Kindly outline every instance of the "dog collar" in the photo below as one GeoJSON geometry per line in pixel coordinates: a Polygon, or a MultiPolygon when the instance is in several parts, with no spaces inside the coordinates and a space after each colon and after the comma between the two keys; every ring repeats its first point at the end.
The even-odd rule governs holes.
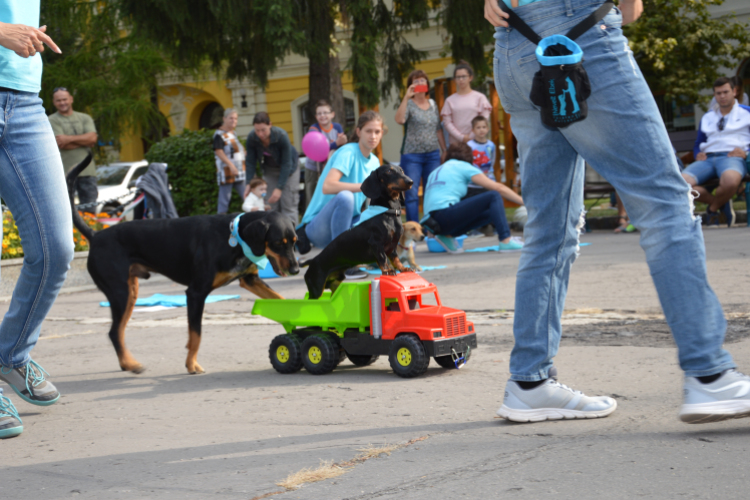
{"type": "Polygon", "coordinates": [[[238,232],[240,218],[245,214],[243,213],[237,215],[230,224],[230,232],[231,234],[228,242],[231,247],[236,247],[238,242],[243,250],[243,254],[260,269],[265,269],[269,262],[265,255],[257,256],[253,253],[249,246],[245,243],[239,235],[238,232]]]}
{"type": "Polygon", "coordinates": [[[399,247],[405,250],[407,250],[411,248],[411,245],[407,246],[402,245],[400,242],[397,243],[398,247],[399,247]]]}

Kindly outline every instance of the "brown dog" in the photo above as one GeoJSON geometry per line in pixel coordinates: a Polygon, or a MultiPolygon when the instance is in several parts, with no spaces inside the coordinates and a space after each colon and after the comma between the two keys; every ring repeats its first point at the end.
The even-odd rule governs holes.
{"type": "Polygon", "coordinates": [[[423,241],[425,237],[421,225],[416,222],[411,221],[403,223],[404,232],[398,244],[398,253],[399,259],[403,262],[407,262],[411,268],[417,271],[421,271],[423,269],[416,263],[414,250],[412,244],[415,242],[423,241]]]}

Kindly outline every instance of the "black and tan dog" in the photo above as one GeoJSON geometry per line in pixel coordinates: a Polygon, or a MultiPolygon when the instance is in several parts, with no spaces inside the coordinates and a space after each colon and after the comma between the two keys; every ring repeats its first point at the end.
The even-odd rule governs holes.
{"type": "Polygon", "coordinates": [[[318,299],[326,288],[334,291],[344,279],[344,271],[356,265],[376,262],[383,275],[394,275],[396,270],[402,272],[411,270],[402,265],[397,255],[397,246],[403,231],[401,219],[401,202],[404,192],[411,188],[413,182],[398,166],[384,165],[373,171],[361,185],[361,192],[370,199],[370,211],[375,207],[381,207],[384,212],[366,220],[342,233],[336,238],[316,257],[302,264],[303,267],[310,266],[305,276],[310,298],[318,299]]]}
{"type": "MultiPolygon", "coordinates": [[[[245,257],[241,245],[229,246],[230,226],[236,215],[209,215],[169,219],[137,220],[116,225],[95,233],[86,225],[73,206],[73,221],[76,228],[88,239],[90,247],[87,268],[96,285],[106,296],[111,305],[112,323],[109,335],[118,357],[121,369],[139,373],[145,369],[127,349],[124,339],[126,326],[131,316],[138,294],[139,278],[148,279],[151,272],[159,273],[187,287],[188,338],[186,368],[192,374],[205,372],[196,360],[202,333],[201,325],[205,301],[211,291],[238,279],[242,287],[262,298],[283,298],[259,278],[257,266],[245,257]]],[[[298,274],[299,267],[294,254],[296,236],[292,222],[286,217],[276,212],[254,212],[243,215],[240,220],[238,233],[256,256],[266,255],[276,273],[281,276],[298,274]]],[[[69,192],[74,185],[77,176],[89,162],[89,157],[68,174],[67,181],[69,192]]]]}

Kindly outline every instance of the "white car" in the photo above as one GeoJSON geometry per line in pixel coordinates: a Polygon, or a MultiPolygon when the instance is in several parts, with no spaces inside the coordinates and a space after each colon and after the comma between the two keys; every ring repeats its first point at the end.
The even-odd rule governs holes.
{"type": "Polygon", "coordinates": [[[97,176],[98,198],[97,213],[101,212],[105,206],[118,206],[130,200],[135,192],[135,181],[148,170],[148,162],[144,160],[134,162],[120,162],[107,165],[97,166],[97,176]]]}

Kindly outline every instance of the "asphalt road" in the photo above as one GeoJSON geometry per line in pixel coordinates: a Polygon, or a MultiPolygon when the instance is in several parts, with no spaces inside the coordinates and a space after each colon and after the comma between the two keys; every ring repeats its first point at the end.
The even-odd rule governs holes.
{"type": "MultiPolygon", "coordinates": [[[[607,419],[514,425],[494,418],[508,374],[517,254],[471,253],[455,256],[417,252],[420,265],[446,265],[447,269],[425,272],[424,277],[438,285],[444,304],[466,309],[477,323],[479,346],[464,370],[444,371],[433,362],[425,376],[407,381],[394,376],[384,356],[372,366],[358,369],[346,361],[330,375],[315,377],[304,372],[283,376],[270,369],[267,344],[282,328],[249,315],[254,297],[232,284],[216,293],[241,295],[241,299],[207,305],[199,361],[208,373],[191,376],[184,369],[187,318],[184,309],[135,313],[127,334],[127,345],[148,370],[140,375],[121,372],[107,336],[110,312],[97,304],[105,297],[96,290],[61,295],[43,327],[42,337],[32,355],[49,371],[64,397],[48,409],[27,405],[4,387],[20,411],[26,428],[21,437],[0,441],[0,497],[9,499],[226,498],[320,499],[577,498],[746,498],[750,419],[688,427],[676,420],[681,398],[681,376],[676,357],[636,235],[616,235],[602,232],[585,235],[580,259],[574,264],[568,298],[563,345],[556,362],[562,382],[591,394],[610,394],[618,400],[618,410],[607,419]],[[292,473],[319,466],[322,460],[339,464],[342,475],[288,491],[276,485],[292,473]],[[350,462],[367,447],[409,444],[359,463],[350,462]]],[[[741,368],[750,366],[750,229],[742,228],[705,230],[711,283],[725,306],[730,323],[728,346],[741,368]]],[[[305,291],[301,276],[270,281],[271,286],[289,298],[301,297],[305,291]]],[[[140,295],[183,293],[181,286],[160,280],[141,282],[140,295]]],[[[493,245],[493,238],[469,239],[467,247],[493,245]]]]}

